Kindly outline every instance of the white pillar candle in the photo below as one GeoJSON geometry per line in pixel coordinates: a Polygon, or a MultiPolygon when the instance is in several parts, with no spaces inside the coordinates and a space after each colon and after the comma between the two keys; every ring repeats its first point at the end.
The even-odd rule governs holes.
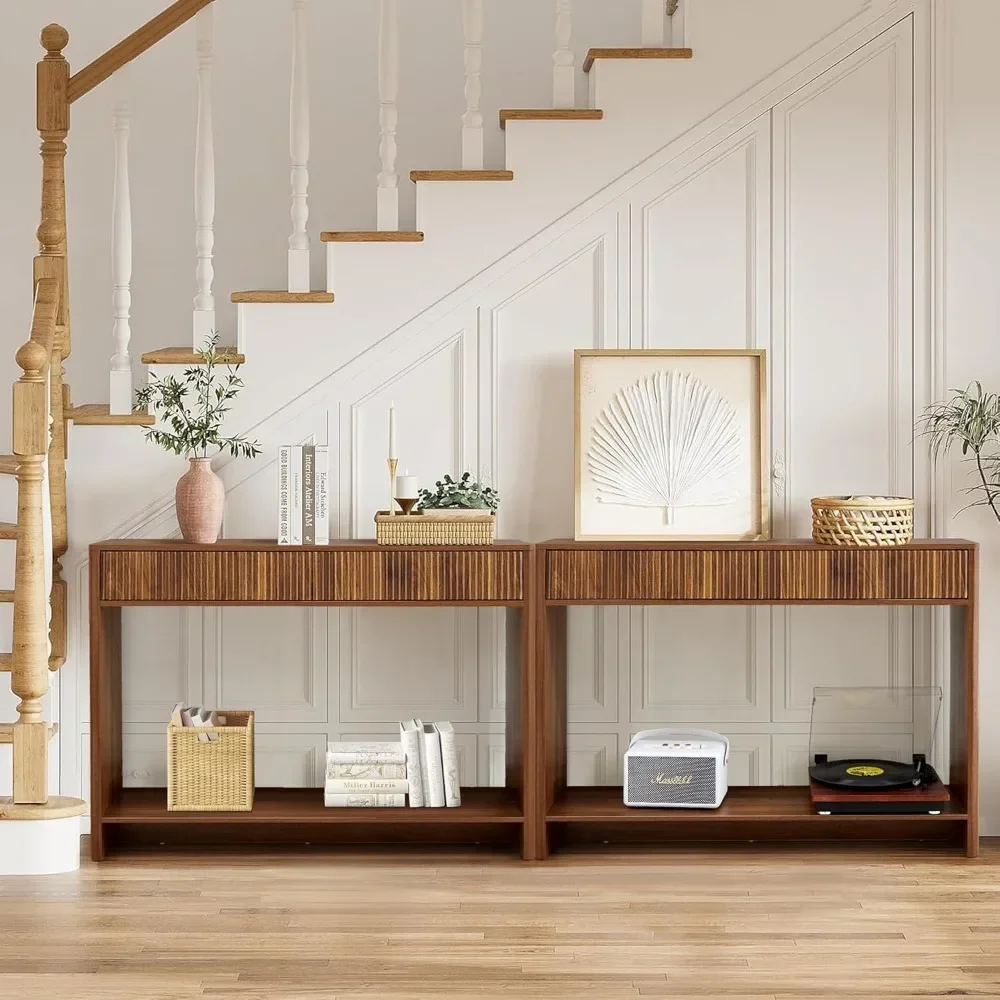
{"type": "Polygon", "coordinates": [[[388,458],[397,458],[396,443],[396,438],[395,415],[394,405],[390,403],[389,416],[389,445],[388,458]]]}
{"type": "Polygon", "coordinates": [[[418,482],[418,477],[404,474],[396,477],[396,482],[395,497],[405,499],[412,499],[417,497],[419,489],[418,482]]]}

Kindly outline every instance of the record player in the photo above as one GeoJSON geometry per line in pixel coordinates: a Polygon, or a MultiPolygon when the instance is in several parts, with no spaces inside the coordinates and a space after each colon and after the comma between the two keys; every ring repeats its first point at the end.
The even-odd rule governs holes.
{"type": "Polygon", "coordinates": [[[810,736],[810,789],[813,806],[820,815],[872,813],[894,814],[921,813],[936,815],[945,809],[951,795],[926,757],[932,748],[943,695],[939,687],[859,688],[818,688],[814,690],[810,736]]]}

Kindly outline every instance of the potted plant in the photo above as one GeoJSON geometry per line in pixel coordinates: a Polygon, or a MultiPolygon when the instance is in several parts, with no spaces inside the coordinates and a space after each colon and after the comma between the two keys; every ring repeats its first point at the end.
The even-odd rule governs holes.
{"type": "Polygon", "coordinates": [[[445,475],[442,480],[436,482],[434,491],[424,489],[419,492],[418,510],[425,516],[443,518],[452,517],[485,516],[494,515],[498,507],[499,497],[495,490],[472,479],[471,473],[465,472],[457,482],[449,475],[445,475]]]}
{"type": "Polygon", "coordinates": [[[145,429],[145,437],[167,451],[188,458],[189,469],[178,481],[175,493],[177,519],[185,541],[202,544],[215,544],[221,531],[225,494],[223,482],[212,469],[210,451],[216,454],[227,452],[235,457],[253,458],[260,454],[260,444],[240,436],[222,436],[221,428],[233,400],[245,385],[238,374],[239,365],[228,364],[218,349],[218,335],[214,333],[205,348],[196,352],[202,362],[185,370],[180,378],[172,375],[161,378],[154,374],[149,383],[136,390],[136,408],[156,414],[160,426],[145,429]]]}
{"type": "Polygon", "coordinates": [[[1000,521],[1000,394],[984,391],[981,382],[974,381],[965,390],[952,390],[950,398],[944,402],[932,405],[925,411],[920,428],[930,440],[933,453],[937,456],[947,452],[956,444],[961,446],[961,454],[973,465],[978,482],[962,491],[965,495],[973,498],[967,507],[988,507],[996,518],[1000,521]]]}

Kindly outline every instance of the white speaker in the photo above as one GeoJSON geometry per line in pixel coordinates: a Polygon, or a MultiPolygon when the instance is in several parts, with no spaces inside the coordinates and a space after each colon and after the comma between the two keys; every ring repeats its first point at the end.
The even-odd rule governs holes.
{"type": "Polygon", "coordinates": [[[691,729],[664,728],[639,732],[632,738],[624,760],[624,804],[635,807],[691,808],[718,808],[728,791],[728,769],[729,741],[725,736],[711,731],[691,729]]]}

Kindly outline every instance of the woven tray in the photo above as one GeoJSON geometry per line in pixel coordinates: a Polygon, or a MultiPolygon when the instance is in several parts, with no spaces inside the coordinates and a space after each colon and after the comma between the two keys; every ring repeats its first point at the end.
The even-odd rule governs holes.
{"type": "Polygon", "coordinates": [[[386,545],[492,545],[495,539],[496,516],[492,514],[461,515],[449,517],[438,514],[432,517],[426,517],[419,513],[407,515],[393,515],[380,511],[375,516],[377,544],[386,545]]]}
{"type": "Polygon", "coordinates": [[[914,502],[911,498],[894,497],[849,496],[845,497],[818,497],[811,500],[813,517],[812,528],[813,540],[820,545],[847,547],[886,547],[907,544],[913,537],[914,502]]]}
{"type": "Polygon", "coordinates": [[[218,714],[226,717],[227,726],[197,728],[168,726],[168,776],[167,811],[232,811],[247,812],[252,810],[254,797],[254,713],[249,711],[219,710],[218,714]],[[211,742],[200,742],[198,734],[218,734],[218,739],[211,742]]]}

